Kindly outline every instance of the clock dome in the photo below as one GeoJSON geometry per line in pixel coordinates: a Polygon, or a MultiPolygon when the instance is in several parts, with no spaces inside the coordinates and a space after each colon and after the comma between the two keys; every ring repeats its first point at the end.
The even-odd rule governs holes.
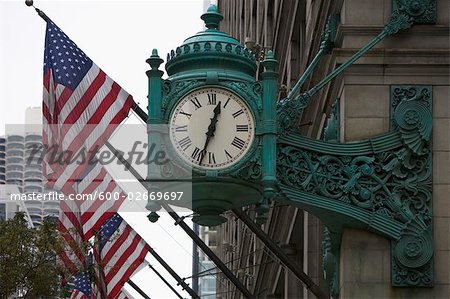
{"type": "Polygon", "coordinates": [[[223,17],[218,11],[216,5],[211,5],[207,11],[200,17],[204,21],[207,29],[196,34],[188,38],[178,47],[167,55],[166,70],[169,76],[174,77],[181,75],[185,72],[191,72],[206,70],[222,70],[227,71],[231,70],[252,77],[254,77],[257,68],[254,55],[247,49],[242,46],[239,41],[225,33],[218,30],[219,24],[223,17]]]}

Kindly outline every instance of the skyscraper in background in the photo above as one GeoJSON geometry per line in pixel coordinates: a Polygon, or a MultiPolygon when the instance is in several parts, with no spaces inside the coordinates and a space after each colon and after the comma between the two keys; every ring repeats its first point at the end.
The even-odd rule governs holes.
{"type": "MultiPolygon", "coordinates": [[[[0,138],[0,184],[2,181],[2,156],[4,156],[4,183],[17,186],[17,191],[24,194],[41,193],[46,193],[51,191],[44,188],[41,158],[42,149],[41,116],[41,107],[31,107],[26,109],[25,114],[25,125],[11,125],[6,127],[6,137],[0,138]],[[4,145],[2,146],[2,139],[4,145]]],[[[24,204],[33,222],[34,226],[39,226],[46,217],[57,217],[59,212],[59,202],[55,201],[48,201],[26,200],[24,204]]]]}
{"type": "Polygon", "coordinates": [[[6,140],[4,137],[0,137],[0,185],[4,185],[6,182],[6,140]]]}

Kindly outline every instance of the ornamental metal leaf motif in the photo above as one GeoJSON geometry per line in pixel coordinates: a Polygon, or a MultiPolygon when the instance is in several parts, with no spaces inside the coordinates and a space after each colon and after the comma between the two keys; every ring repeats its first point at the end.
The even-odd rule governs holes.
{"type": "MultiPolygon", "coordinates": [[[[278,143],[277,174],[281,190],[286,187],[342,202],[341,207],[351,206],[370,212],[370,215],[391,219],[403,226],[399,238],[392,238],[392,285],[397,286],[432,286],[432,258],[433,254],[431,201],[432,197],[432,182],[431,131],[432,127],[431,86],[391,86],[392,118],[392,130],[398,134],[387,133],[385,139],[381,136],[378,140],[384,140],[383,147],[376,149],[375,140],[363,141],[359,144],[370,144],[373,152],[367,151],[365,155],[350,150],[357,147],[358,143],[340,144],[338,150],[329,146],[330,143],[319,141],[308,143],[295,141],[294,135],[281,138],[278,143]]],[[[389,230],[389,225],[382,229],[389,230]]],[[[348,225],[343,221],[342,225],[348,225]]]]}

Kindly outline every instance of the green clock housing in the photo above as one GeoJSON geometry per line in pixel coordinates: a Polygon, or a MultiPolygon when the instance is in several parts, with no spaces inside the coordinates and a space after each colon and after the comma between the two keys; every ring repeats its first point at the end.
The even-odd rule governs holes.
{"type": "MultiPolygon", "coordinates": [[[[213,4],[202,17],[207,29],[187,39],[167,56],[166,69],[169,76],[166,80],[161,79],[163,72],[157,69],[162,62],[155,49],[148,61],[152,68],[147,73],[149,80],[149,124],[168,124],[168,132],[153,133],[149,135],[149,143],[156,144],[169,149],[174,162],[168,167],[150,166],[148,172],[147,180],[164,178],[167,182],[164,186],[168,190],[176,188],[178,178],[185,172],[192,182],[192,209],[195,214],[193,221],[201,225],[214,226],[226,221],[220,214],[230,209],[255,204],[262,208],[274,194],[276,164],[276,102],[276,62],[273,57],[272,53],[268,53],[261,82],[255,80],[257,67],[254,55],[240,44],[237,40],[218,30],[219,23],[223,18],[213,4]]],[[[148,208],[155,210],[159,207],[152,202],[148,208]]],[[[179,201],[180,206],[187,204],[179,201]]]]}

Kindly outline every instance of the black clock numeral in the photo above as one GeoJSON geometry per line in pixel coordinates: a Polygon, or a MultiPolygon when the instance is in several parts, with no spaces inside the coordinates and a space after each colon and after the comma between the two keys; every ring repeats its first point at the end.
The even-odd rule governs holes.
{"type": "Polygon", "coordinates": [[[176,125],[175,130],[177,132],[187,132],[188,128],[187,129],[188,125],[176,125]]]}
{"type": "Polygon", "coordinates": [[[244,147],[245,143],[245,141],[237,137],[235,137],[231,144],[232,145],[239,149],[240,150],[244,147]]]}
{"type": "Polygon", "coordinates": [[[209,93],[207,94],[208,98],[208,105],[217,105],[217,98],[215,93],[209,93]]]}
{"type": "Polygon", "coordinates": [[[196,110],[202,107],[202,106],[197,97],[194,97],[194,98],[190,100],[193,104],[195,106],[195,110],[196,110]]]}
{"type": "Polygon", "coordinates": [[[227,160],[232,159],[232,157],[230,153],[226,150],[225,151],[224,149],[227,160]]]}
{"type": "Polygon", "coordinates": [[[228,98],[223,107],[223,108],[227,108],[226,107],[230,100],[230,98],[228,98]]]}
{"type": "Polygon", "coordinates": [[[216,164],[215,154],[212,152],[208,152],[208,160],[209,164],[216,164]]]}
{"type": "Polygon", "coordinates": [[[232,114],[233,117],[235,118],[244,113],[245,112],[241,109],[232,114]]]}
{"type": "Polygon", "coordinates": [[[249,126],[247,125],[236,125],[236,131],[239,132],[248,132],[249,130],[249,126]]]}
{"type": "Polygon", "coordinates": [[[190,119],[192,115],[193,114],[190,114],[181,110],[180,113],[181,114],[185,115],[188,119],[190,119]]]}
{"type": "Polygon", "coordinates": [[[183,150],[185,150],[191,146],[192,145],[192,141],[190,139],[188,135],[187,137],[186,137],[182,139],[178,142],[180,146],[183,150]]]}
{"type": "Polygon", "coordinates": [[[195,148],[191,155],[191,158],[197,161],[200,161],[202,157],[203,151],[202,152],[199,148],[195,147],[195,148]]]}

